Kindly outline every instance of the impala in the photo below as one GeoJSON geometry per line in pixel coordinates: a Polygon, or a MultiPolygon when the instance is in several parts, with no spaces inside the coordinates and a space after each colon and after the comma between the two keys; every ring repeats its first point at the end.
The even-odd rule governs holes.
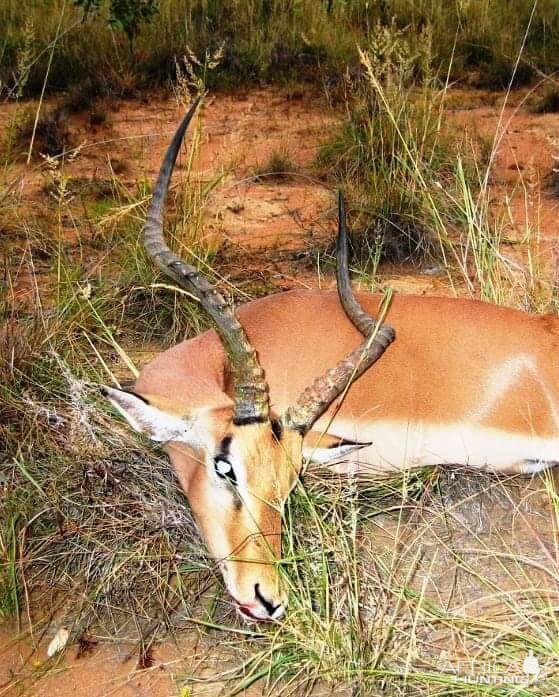
{"type": "Polygon", "coordinates": [[[213,557],[218,561],[226,586],[242,616],[260,620],[279,619],[288,602],[279,582],[277,563],[281,556],[281,523],[284,504],[308,458],[326,464],[337,471],[364,473],[396,471],[415,466],[455,463],[502,472],[533,473],[559,461],[559,323],[555,318],[533,316],[471,300],[411,296],[394,298],[387,316],[394,330],[371,319],[379,310],[381,298],[371,294],[353,295],[349,281],[344,205],[339,197],[338,292],[299,290],[280,293],[244,304],[235,312],[200,273],[175,255],[163,239],[163,211],[171,174],[185,133],[199,101],[195,102],[179,127],[163,160],[145,225],[144,240],[147,253],[161,269],[195,296],[216,327],[157,355],[143,370],[132,392],[106,387],[103,392],[134,429],[163,444],[213,557]]]}

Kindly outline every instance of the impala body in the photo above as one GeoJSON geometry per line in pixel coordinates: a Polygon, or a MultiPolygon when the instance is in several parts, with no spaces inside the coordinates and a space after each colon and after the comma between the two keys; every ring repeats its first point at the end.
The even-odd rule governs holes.
{"type": "Polygon", "coordinates": [[[279,582],[277,563],[281,558],[281,520],[284,503],[299,475],[305,459],[318,461],[337,471],[368,475],[418,466],[451,463],[503,472],[531,473],[559,462],[559,323],[552,317],[537,317],[475,301],[411,296],[394,298],[387,312],[388,325],[377,325],[371,317],[378,316],[382,298],[368,294],[353,295],[349,283],[343,203],[341,197],[338,251],[338,292],[291,291],[256,300],[232,311],[205,278],[171,252],[162,239],[163,204],[175,158],[196,103],[180,126],[163,163],[145,229],[145,246],[155,262],[179,283],[195,294],[216,324],[216,328],[163,352],[144,368],[132,393],[105,387],[105,394],[134,428],[163,444],[212,554],[218,562],[226,584],[242,615],[254,619],[279,619],[288,602],[279,582]]]}
{"type": "MultiPolygon", "coordinates": [[[[392,301],[387,317],[398,338],[378,363],[352,384],[344,399],[332,405],[314,425],[307,437],[313,444],[321,433],[329,433],[323,445],[343,442],[371,444],[346,458],[358,472],[392,472],[410,467],[449,463],[506,472],[529,473],[559,459],[559,321],[549,316],[535,316],[473,300],[418,296],[396,296],[392,301]]],[[[296,290],[266,297],[239,307],[236,313],[262,363],[270,389],[271,411],[281,415],[313,379],[346,356],[359,343],[361,336],[346,316],[335,292],[296,290]]],[[[181,343],[155,358],[143,371],[136,387],[141,393],[156,394],[173,402],[179,394],[185,405],[206,406],[211,385],[214,389],[213,400],[224,400],[227,386],[220,382],[227,373],[227,357],[214,331],[181,343]]],[[[359,293],[359,302],[374,315],[378,313],[381,297],[359,293]]],[[[318,456],[325,454],[319,446],[318,456]]]]}

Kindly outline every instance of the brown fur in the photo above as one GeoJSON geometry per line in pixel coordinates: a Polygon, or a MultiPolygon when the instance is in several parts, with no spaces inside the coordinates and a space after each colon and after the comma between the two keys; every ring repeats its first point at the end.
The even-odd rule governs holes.
{"type": "MultiPolygon", "coordinates": [[[[442,423],[460,420],[476,409],[480,398],[480,390],[496,366],[514,356],[525,354],[531,357],[542,380],[555,395],[559,395],[559,351],[558,322],[553,318],[535,316],[477,301],[434,297],[399,296],[393,299],[386,321],[396,330],[396,340],[379,362],[351,386],[339,413],[340,420],[406,419],[442,423]]],[[[237,314],[258,354],[270,387],[272,410],[281,414],[313,380],[358,345],[362,338],[345,315],[335,292],[311,291],[286,292],[261,299],[239,307],[237,314]]],[[[211,331],[193,339],[183,342],[158,356],[145,367],[137,383],[137,391],[158,394],[193,406],[210,404],[223,398],[224,378],[227,374],[225,354],[215,333],[211,331]]],[[[533,433],[543,436],[557,435],[557,427],[539,387],[530,379],[516,386],[485,420],[485,425],[507,431],[533,433]]],[[[380,302],[380,296],[357,294],[364,308],[376,316],[380,302]]]]}

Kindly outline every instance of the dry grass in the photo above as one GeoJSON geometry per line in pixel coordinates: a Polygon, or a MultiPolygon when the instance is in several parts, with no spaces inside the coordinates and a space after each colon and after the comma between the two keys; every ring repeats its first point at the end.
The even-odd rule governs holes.
{"type": "Polygon", "coordinates": [[[78,84],[86,85],[88,94],[132,95],[139,87],[166,83],[175,76],[175,61],[189,46],[198,56],[224,45],[224,58],[220,68],[210,77],[211,85],[237,85],[264,81],[321,80],[333,85],[347,70],[358,72],[359,59],[356,46],[366,49],[383,27],[396,26],[413,38],[427,31],[432,39],[434,66],[454,79],[482,88],[503,89],[509,85],[520,46],[524,43],[522,59],[514,73],[513,85],[527,84],[537,73],[553,70],[559,54],[559,11],[554,3],[525,0],[479,0],[467,3],[441,3],[437,0],[386,0],[382,3],[299,0],[287,3],[280,0],[231,0],[220,2],[204,0],[162,0],[152,21],[145,22],[132,43],[125,34],[106,24],[108,1],[99,15],[90,12],[85,22],[75,4],[57,0],[48,6],[24,4],[6,0],[0,9],[0,25],[7,27],[2,53],[1,81],[12,94],[40,94],[48,74],[47,90],[62,91],[78,84]]]}

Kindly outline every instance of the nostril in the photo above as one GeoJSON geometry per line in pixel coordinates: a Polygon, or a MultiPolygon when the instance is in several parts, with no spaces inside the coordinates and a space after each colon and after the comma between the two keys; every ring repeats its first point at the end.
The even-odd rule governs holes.
{"type": "Polygon", "coordinates": [[[258,600],[264,607],[271,617],[275,612],[281,605],[281,603],[275,605],[263,596],[260,590],[260,584],[256,582],[255,587],[255,596],[258,600]]]}

